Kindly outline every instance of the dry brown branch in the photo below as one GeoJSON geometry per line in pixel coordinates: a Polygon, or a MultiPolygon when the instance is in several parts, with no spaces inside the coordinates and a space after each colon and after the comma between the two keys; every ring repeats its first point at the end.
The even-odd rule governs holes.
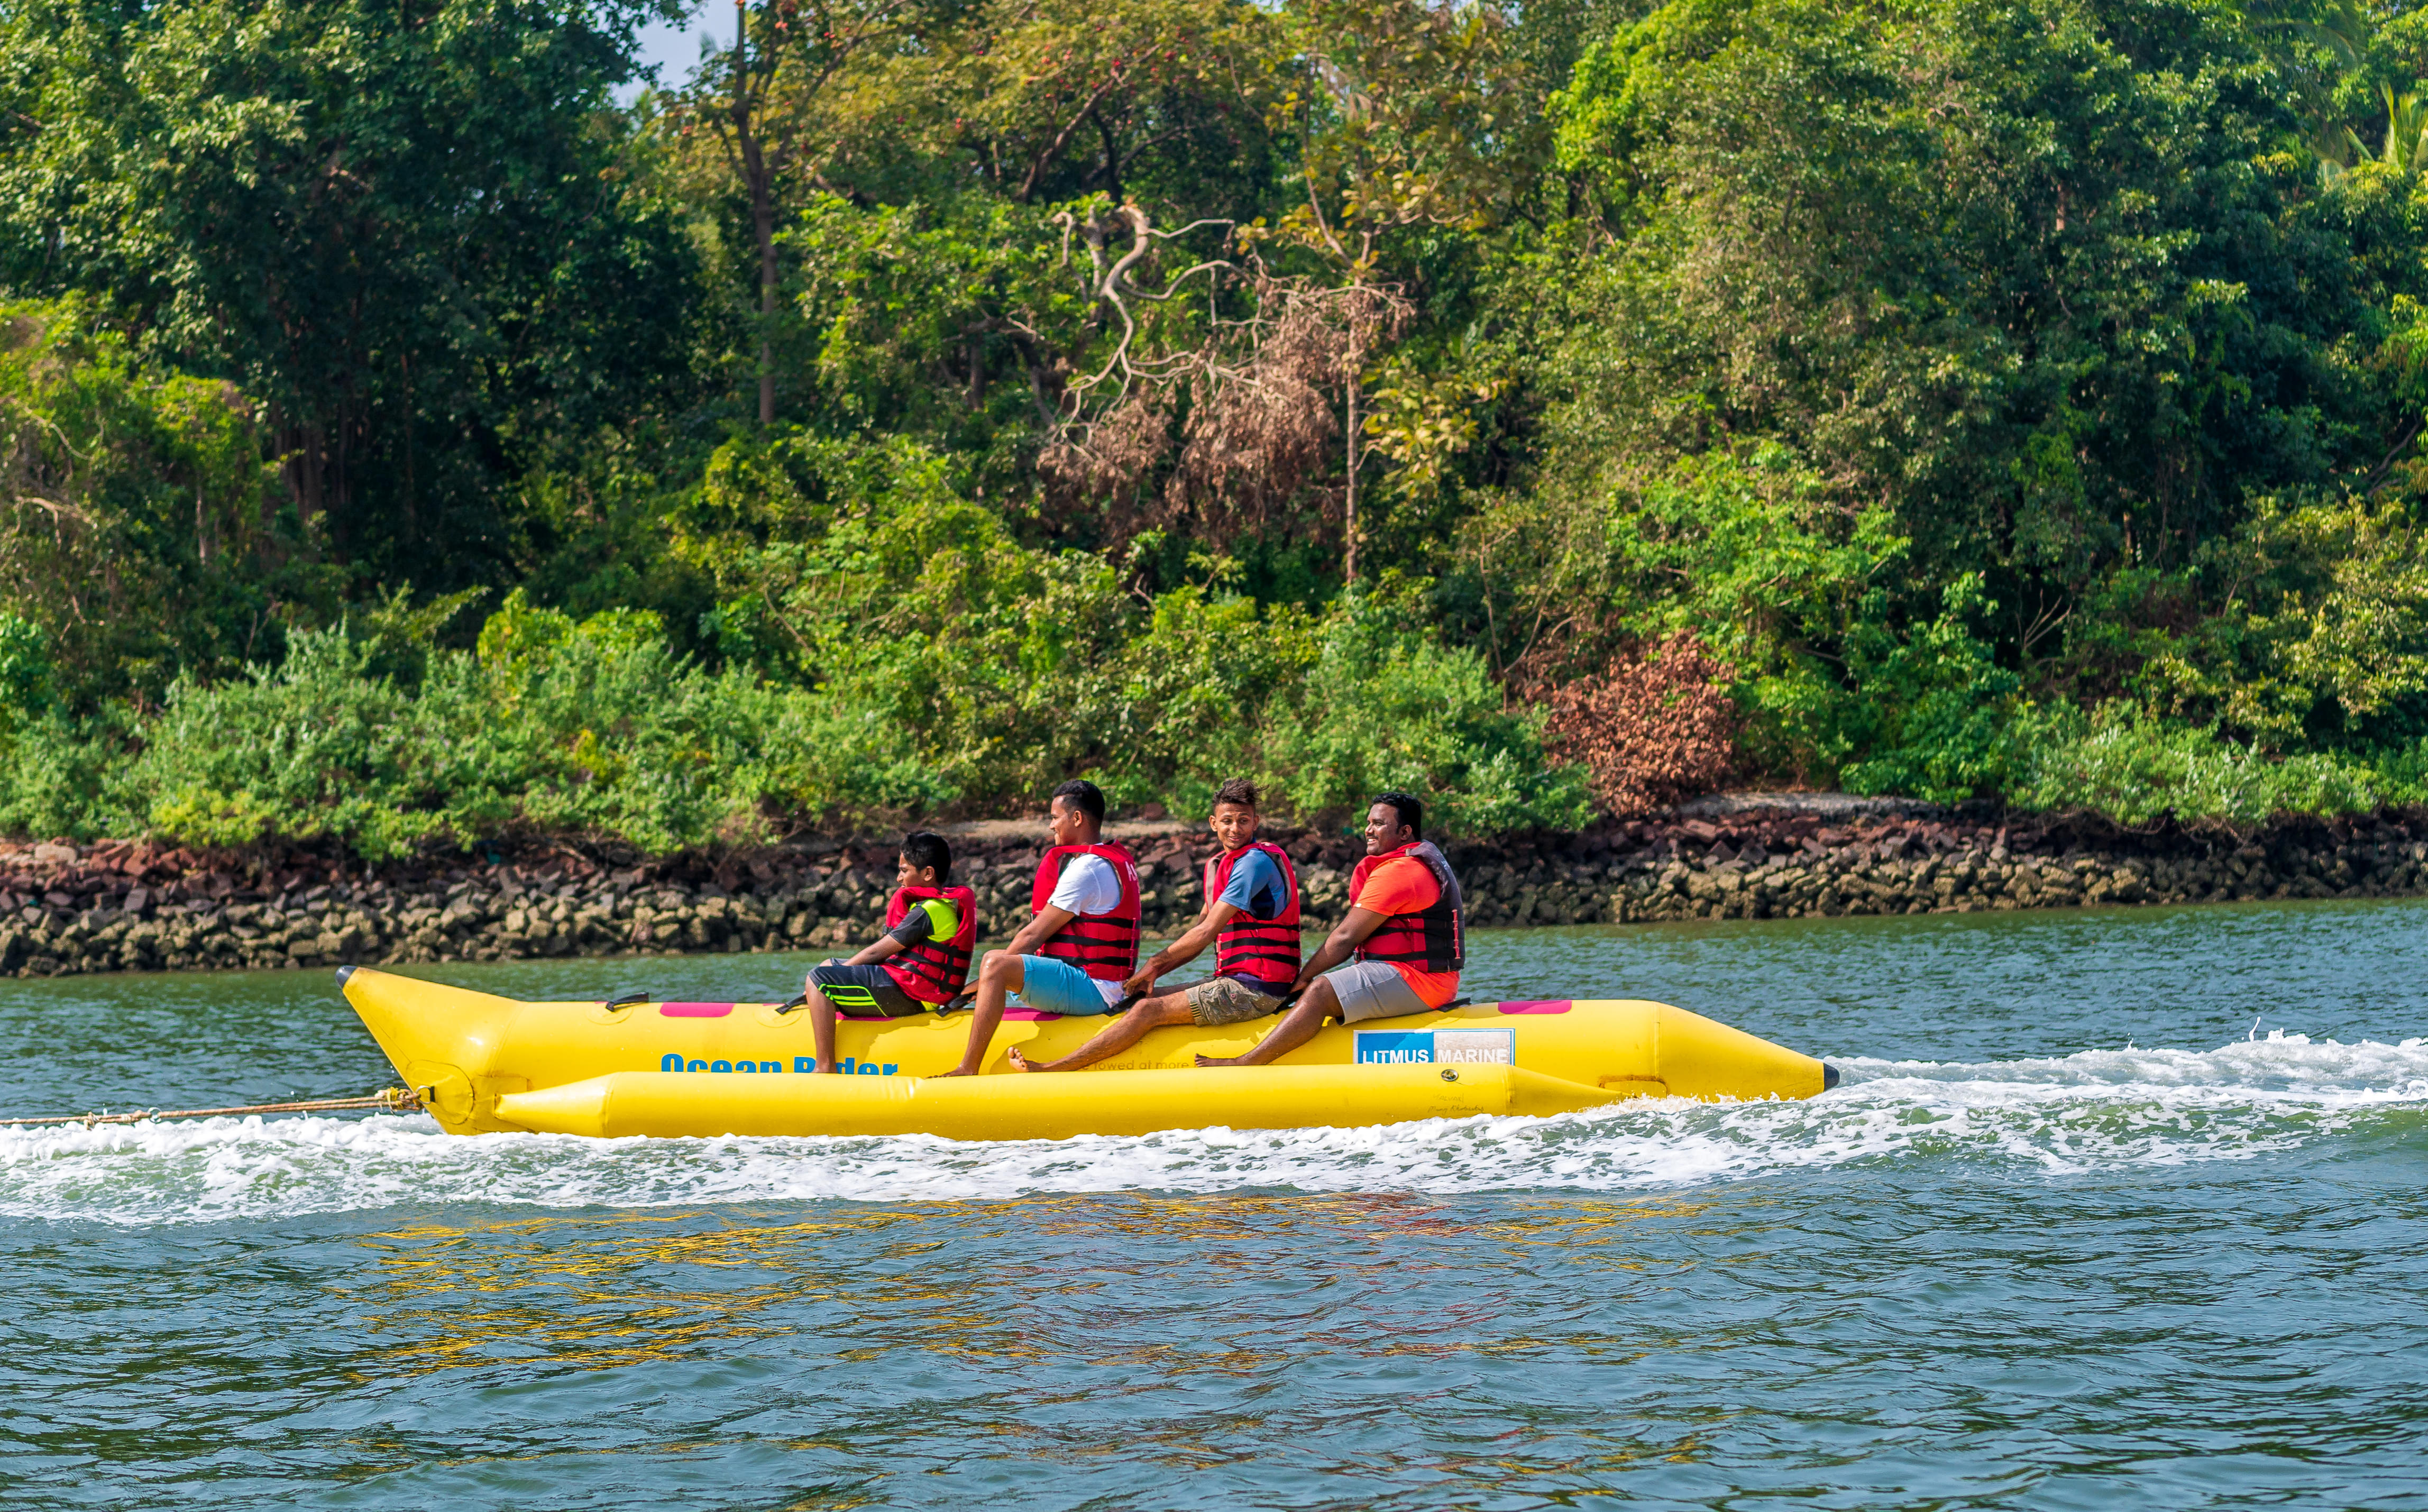
{"type": "Polygon", "coordinates": [[[1209,360],[1193,374],[1182,449],[1165,490],[1166,514],[1191,517],[1210,538],[1220,541],[1271,529],[1300,493],[1325,470],[1340,426],[1333,403],[1355,377],[1360,355],[1403,328],[1411,306],[1396,290],[1380,285],[1329,288],[1262,277],[1256,287],[1256,314],[1243,329],[1239,358],[1229,364],[1209,360]]]}
{"type": "Polygon", "coordinates": [[[1637,817],[1717,786],[1732,767],[1739,719],[1733,701],[1720,690],[1731,670],[1713,659],[1693,632],[1679,632],[1639,654],[1621,653],[1598,675],[1550,682],[1536,679],[1527,690],[1534,700],[1550,706],[1546,744],[1557,756],[1585,764],[1595,797],[1610,814],[1621,817],[1637,817]]]}
{"type": "Polygon", "coordinates": [[[1106,507],[1114,539],[1149,525],[1189,520],[1199,537],[1214,544],[1299,522],[1306,491],[1327,474],[1343,429],[1337,409],[1368,353],[1403,329],[1412,307],[1398,288],[1371,284],[1333,287],[1271,276],[1258,260],[1204,259],[1148,290],[1132,282],[1158,243],[1221,222],[1160,230],[1140,206],[1127,205],[1062,220],[1064,266],[1070,266],[1073,240],[1086,252],[1086,292],[1117,334],[1111,352],[1091,370],[1058,386],[1053,434],[1039,462],[1050,491],[1064,501],[1106,507]],[[1139,302],[1167,302],[1204,274],[1208,315],[1192,346],[1156,350],[1133,307],[1139,302]],[[1152,479],[1169,465],[1158,491],[1152,479]]]}
{"type": "Polygon", "coordinates": [[[1058,493],[1102,501],[1123,501],[1135,499],[1138,488],[1169,451],[1171,418],[1156,402],[1157,392],[1142,386],[1130,394],[1121,404],[1081,433],[1072,428],[1045,446],[1037,465],[1049,488],[1058,493]]]}

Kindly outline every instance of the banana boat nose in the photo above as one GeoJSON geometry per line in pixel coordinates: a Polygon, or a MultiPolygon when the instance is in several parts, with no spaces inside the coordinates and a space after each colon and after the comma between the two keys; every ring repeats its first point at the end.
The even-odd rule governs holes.
{"type": "Polygon", "coordinates": [[[1823,1074],[1823,1088],[1824,1092],[1833,1089],[1841,1083],[1842,1076],[1838,1069],[1825,1061],[1822,1066],[1823,1074]]]}
{"type": "MultiPolygon", "coordinates": [[[[492,1098],[502,1092],[527,1090],[531,1078],[508,1051],[509,1066],[498,1067],[500,1046],[509,1044],[514,1021],[534,1005],[399,976],[369,967],[346,966],[336,973],[341,992],[408,1087],[416,1090],[444,1128],[455,1133],[497,1126],[487,1114],[492,1098]]],[[[581,1005],[542,1005],[544,1009],[581,1005]]]]}

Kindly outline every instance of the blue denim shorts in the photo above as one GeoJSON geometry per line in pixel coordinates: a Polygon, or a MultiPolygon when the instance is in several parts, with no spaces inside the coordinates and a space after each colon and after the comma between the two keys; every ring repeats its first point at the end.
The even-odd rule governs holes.
{"type": "Polygon", "coordinates": [[[1017,995],[1025,1005],[1039,1011],[1066,1016],[1100,1015],[1112,1011],[1114,1007],[1098,990],[1096,979],[1069,961],[1030,954],[1021,958],[1024,983],[1017,995]]]}

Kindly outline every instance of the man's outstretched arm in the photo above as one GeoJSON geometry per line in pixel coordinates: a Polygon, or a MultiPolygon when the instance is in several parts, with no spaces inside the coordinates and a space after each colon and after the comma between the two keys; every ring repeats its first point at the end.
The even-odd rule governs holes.
{"type": "Polygon", "coordinates": [[[1003,1014],[1008,994],[1025,985],[1022,960],[1059,931],[1075,914],[1050,905],[1039,912],[1004,949],[988,952],[980,965],[969,1035],[960,1062],[943,1076],[976,1076],[1003,1014]]]}
{"type": "Polygon", "coordinates": [[[1291,995],[1299,994],[1319,976],[1344,961],[1387,921],[1388,915],[1360,907],[1352,907],[1342,920],[1330,933],[1315,954],[1306,961],[1292,986],[1291,995]]]}
{"type": "Polygon", "coordinates": [[[1255,1047],[1238,1057],[1197,1057],[1200,1067],[1253,1066],[1265,1064],[1313,1039],[1326,1018],[1340,1010],[1331,983],[1321,975],[1342,961],[1377,930],[1389,916],[1353,906],[1303,969],[1291,991],[1297,1000],[1274,1027],[1255,1047]]]}
{"type": "Polygon", "coordinates": [[[1069,911],[1048,905],[1034,915],[1029,923],[1017,932],[1005,948],[1006,953],[1016,956],[1035,954],[1040,947],[1077,916],[1069,911]]]}
{"type": "Polygon", "coordinates": [[[1124,983],[1124,994],[1135,998],[1149,994],[1161,976],[1196,958],[1242,910],[1219,898],[1206,906],[1200,917],[1186,932],[1167,945],[1124,983]]]}

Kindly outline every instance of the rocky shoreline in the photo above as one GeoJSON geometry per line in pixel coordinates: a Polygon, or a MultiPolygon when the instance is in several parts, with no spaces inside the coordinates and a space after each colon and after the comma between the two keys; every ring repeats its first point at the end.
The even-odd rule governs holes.
{"type": "MultiPolygon", "coordinates": [[[[703,952],[838,950],[873,937],[892,883],[892,841],[809,838],[760,850],[652,860],[567,842],[418,859],[372,869],[307,849],[214,857],[141,842],[0,845],[0,975],[23,978],[114,971],[234,969],[703,952]]],[[[2094,819],[1999,816],[1879,802],[1831,806],[1781,798],[1774,803],[1735,799],[1662,820],[1445,846],[1465,883],[1474,927],[1802,917],[2410,895],[2428,892],[2428,813],[2392,811],[2357,818],[2289,820],[2254,834],[2172,825],[2128,831],[2094,819]]],[[[1169,938],[1199,907],[1198,867],[1212,846],[1202,827],[1159,822],[1115,827],[1140,858],[1149,932],[1169,938]]],[[[997,822],[954,836],[960,878],[977,891],[988,936],[1002,938],[1023,918],[1042,839],[997,822]]],[[[1310,929],[1337,921],[1359,848],[1344,836],[1277,832],[1298,863],[1310,929]]]]}

